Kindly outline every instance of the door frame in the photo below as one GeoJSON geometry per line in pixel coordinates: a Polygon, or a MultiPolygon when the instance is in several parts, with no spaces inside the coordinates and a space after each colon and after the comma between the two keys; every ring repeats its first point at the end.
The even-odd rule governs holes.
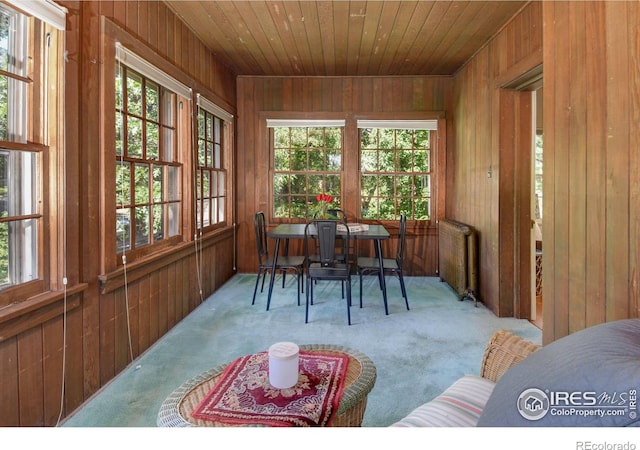
{"type": "Polygon", "coordinates": [[[499,135],[499,162],[500,166],[499,189],[499,316],[531,319],[535,313],[532,309],[532,275],[534,267],[534,253],[531,243],[532,218],[532,179],[533,161],[532,142],[535,131],[535,122],[534,91],[542,86],[542,64],[525,74],[502,84],[499,89],[500,128],[499,135]]]}

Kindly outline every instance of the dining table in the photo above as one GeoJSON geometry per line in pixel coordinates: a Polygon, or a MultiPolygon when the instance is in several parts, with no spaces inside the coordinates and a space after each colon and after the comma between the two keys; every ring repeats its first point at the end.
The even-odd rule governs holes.
{"type": "MultiPolygon", "coordinates": [[[[285,252],[288,252],[288,244],[290,239],[304,239],[306,223],[284,223],[278,225],[267,233],[269,237],[275,239],[275,246],[267,300],[267,311],[269,308],[274,284],[277,261],[280,248],[281,241],[285,239],[285,252]]],[[[374,244],[375,254],[379,262],[379,278],[383,295],[385,314],[388,315],[388,310],[386,284],[384,274],[382,247],[382,241],[390,238],[390,234],[383,225],[377,224],[369,224],[367,228],[361,231],[353,231],[349,233],[350,239],[361,240],[372,240],[374,244]]],[[[345,235],[346,231],[337,230],[337,236],[345,235]]]]}

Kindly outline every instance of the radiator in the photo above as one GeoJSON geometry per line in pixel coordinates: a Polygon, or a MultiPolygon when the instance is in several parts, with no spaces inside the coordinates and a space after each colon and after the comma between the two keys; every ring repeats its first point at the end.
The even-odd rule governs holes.
{"type": "Polygon", "coordinates": [[[469,298],[473,300],[476,307],[478,300],[478,256],[477,233],[473,228],[465,224],[449,219],[439,220],[438,227],[439,259],[438,263],[440,280],[447,283],[457,292],[459,299],[469,298]]]}

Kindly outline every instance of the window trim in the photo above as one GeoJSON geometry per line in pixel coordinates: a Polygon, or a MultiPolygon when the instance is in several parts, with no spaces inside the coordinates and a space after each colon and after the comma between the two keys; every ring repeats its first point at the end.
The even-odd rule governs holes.
{"type": "MultiPolygon", "coordinates": [[[[112,224],[114,240],[110,240],[111,233],[107,232],[103,243],[105,255],[109,255],[109,245],[114,244],[112,249],[117,267],[123,264],[127,256],[131,261],[141,259],[155,254],[186,240],[186,230],[189,222],[186,208],[189,201],[185,196],[184,181],[187,177],[184,173],[190,169],[190,154],[184,147],[184,143],[192,139],[192,127],[188,118],[191,110],[192,100],[192,90],[183,84],[123,46],[117,41],[115,47],[114,71],[112,77],[115,77],[115,70],[120,64],[140,75],[158,84],[159,103],[161,103],[163,89],[175,94],[175,120],[172,126],[174,130],[175,152],[171,161],[159,159],[162,167],[176,166],[180,168],[180,175],[175,188],[181,198],[176,202],[164,201],[159,203],[164,204],[178,203],[180,214],[177,225],[178,233],[172,236],[167,236],[156,242],[151,242],[140,247],[129,248],[119,252],[115,227],[118,207],[114,196],[113,200],[101,199],[105,204],[114,206],[113,211],[105,215],[107,227],[112,224]],[[167,82],[170,86],[164,85],[163,82],[167,82]],[[114,217],[110,222],[109,217],[114,217]],[[188,96],[182,95],[188,92],[188,96]]],[[[116,175],[116,168],[118,161],[129,161],[130,157],[124,157],[124,153],[119,157],[115,151],[114,144],[113,166],[105,167],[105,178],[112,176],[115,189],[117,188],[116,175]],[[110,167],[114,169],[112,174],[110,167]]],[[[115,78],[113,90],[106,94],[113,96],[113,102],[106,102],[103,106],[106,112],[113,105],[112,111],[117,112],[117,106],[115,100],[115,78]]],[[[155,160],[143,157],[135,159],[137,163],[152,165],[155,160]]],[[[117,140],[115,134],[116,124],[114,119],[111,133],[116,144],[117,140]]],[[[160,127],[162,132],[162,121],[159,116],[160,127]]],[[[153,183],[150,171],[149,183],[153,183]]],[[[135,210],[135,203],[130,206],[135,210]]],[[[155,203],[150,202],[150,208],[155,203]]]]}
{"type": "MultiPolygon", "coordinates": [[[[407,220],[413,222],[432,223],[435,209],[434,202],[436,189],[434,183],[438,179],[435,177],[437,164],[435,164],[439,133],[437,119],[429,119],[425,120],[415,119],[411,120],[375,119],[359,119],[357,122],[358,136],[357,140],[358,156],[358,209],[360,217],[364,220],[390,222],[395,219],[369,218],[362,218],[362,178],[364,174],[362,167],[361,129],[380,129],[403,130],[422,130],[429,131],[429,172],[427,173],[429,178],[429,219],[422,219],[408,218],[407,220]]],[[[382,172],[365,172],[379,176],[383,174],[382,172]]],[[[390,176],[394,177],[402,174],[394,171],[390,176]]],[[[392,196],[395,200],[403,197],[392,196]]],[[[398,148],[394,148],[393,151],[398,151],[398,148]]],[[[411,199],[417,198],[412,195],[411,199]]]]}
{"type": "MultiPolygon", "coordinates": [[[[274,128],[340,128],[342,137],[340,150],[341,160],[341,166],[339,171],[340,183],[340,196],[339,208],[344,209],[345,197],[344,199],[345,185],[345,157],[346,137],[347,133],[346,126],[346,120],[342,119],[275,119],[267,118],[266,121],[268,138],[267,138],[269,153],[268,189],[269,195],[269,213],[266,220],[275,223],[291,223],[304,222],[308,218],[296,217],[276,217],[274,213],[275,207],[274,177],[276,173],[275,162],[275,155],[274,128]]],[[[336,171],[317,171],[316,174],[332,174],[336,171]]],[[[308,174],[315,172],[304,171],[300,171],[308,174]]],[[[312,196],[312,194],[307,194],[307,196],[312,196]]]]}
{"type": "Polygon", "coordinates": [[[192,163],[194,168],[193,199],[193,216],[194,218],[193,227],[196,232],[206,234],[212,231],[228,226],[232,214],[231,193],[230,183],[233,181],[230,177],[231,172],[232,146],[231,142],[228,142],[233,125],[233,115],[206,98],[200,94],[197,94],[196,107],[196,118],[195,123],[193,160],[192,163]],[[204,166],[209,172],[213,170],[224,173],[225,179],[224,181],[225,189],[223,196],[208,197],[209,199],[214,198],[224,198],[224,220],[213,223],[203,226],[200,220],[198,206],[200,198],[197,186],[197,182],[199,178],[199,172],[201,167],[199,163],[199,119],[200,109],[221,121],[220,132],[220,148],[221,168],[217,169],[212,166],[204,166]]]}
{"type": "Polygon", "coordinates": [[[26,14],[45,22],[61,31],[65,31],[67,9],[49,0],[34,1],[32,0],[6,0],[9,4],[14,6],[26,14]]]}
{"type": "Polygon", "coordinates": [[[63,221],[62,216],[53,214],[64,210],[61,198],[56,194],[58,185],[65,185],[60,179],[62,174],[57,172],[64,158],[63,137],[55,133],[50,134],[51,130],[48,124],[56,122],[61,124],[64,119],[64,82],[49,76],[54,73],[62,75],[64,62],[61,51],[63,45],[66,10],[50,2],[29,2],[7,1],[5,8],[15,11],[22,16],[27,28],[26,35],[21,45],[28,44],[25,53],[30,61],[25,74],[7,73],[3,70],[3,75],[26,84],[24,135],[15,141],[0,141],[0,147],[9,150],[31,152],[38,156],[38,167],[36,192],[38,205],[37,210],[27,216],[38,218],[37,242],[37,275],[34,279],[5,287],[2,291],[2,302],[0,308],[9,311],[14,311],[29,300],[39,304],[39,299],[59,290],[62,282],[60,269],[64,256],[62,249],[50,239],[50,226],[62,227],[63,221]],[[49,60],[49,51],[60,57],[54,60],[49,60]],[[54,13],[59,19],[53,19],[47,15],[47,11],[54,13]],[[33,54],[45,53],[45,58],[35,58],[33,54]],[[53,90],[61,94],[56,96],[48,95],[53,90]],[[39,21],[42,26],[36,26],[39,21]]]}

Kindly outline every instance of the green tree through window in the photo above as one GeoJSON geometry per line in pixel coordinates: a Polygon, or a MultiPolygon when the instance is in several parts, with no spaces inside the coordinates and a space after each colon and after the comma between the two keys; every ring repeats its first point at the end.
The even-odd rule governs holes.
{"type": "Polygon", "coordinates": [[[180,215],[181,201],[179,185],[181,165],[176,159],[177,149],[176,127],[177,103],[176,94],[125,66],[119,64],[116,68],[116,209],[116,247],[118,253],[131,251],[160,242],[180,233],[180,215]]]}
{"type": "Polygon", "coordinates": [[[362,219],[398,220],[401,214],[405,214],[408,220],[430,220],[431,186],[431,165],[430,160],[432,136],[433,131],[420,129],[362,128],[360,132],[361,200],[361,215],[362,219]]]}
{"type": "Polygon", "coordinates": [[[343,127],[276,127],[272,129],[274,156],[273,193],[273,217],[278,218],[308,218],[312,216],[312,211],[318,194],[323,193],[330,194],[334,199],[333,204],[339,209],[341,202],[341,184],[343,127]]]}

